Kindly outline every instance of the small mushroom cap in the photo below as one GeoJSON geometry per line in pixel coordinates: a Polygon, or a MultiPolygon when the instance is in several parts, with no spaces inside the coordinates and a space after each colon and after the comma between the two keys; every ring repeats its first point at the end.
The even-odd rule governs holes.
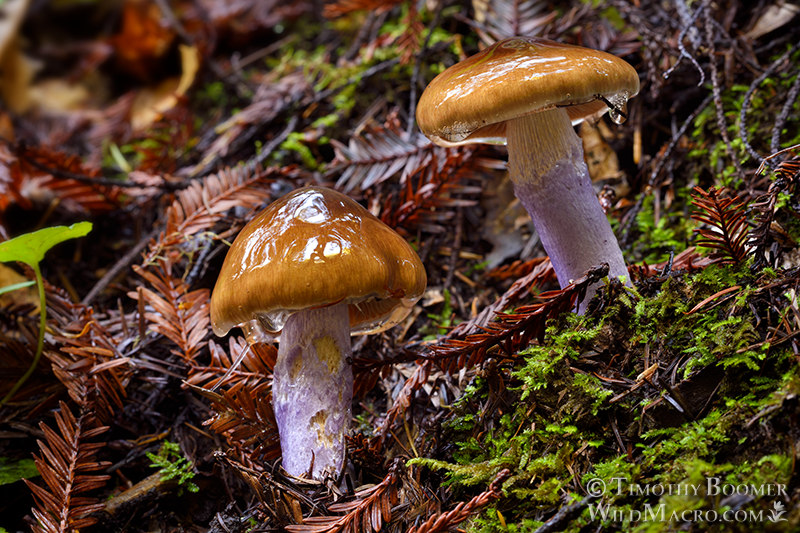
{"type": "Polygon", "coordinates": [[[326,306],[342,302],[348,303],[352,332],[365,333],[385,329],[402,320],[424,291],[427,282],[424,268],[417,254],[403,238],[352,199],[334,190],[321,187],[307,187],[295,190],[272,203],[244,227],[228,251],[211,298],[211,321],[215,334],[222,336],[235,326],[251,324],[268,333],[277,334],[291,313],[301,309],[326,306]]]}
{"type": "Polygon", "coordinates": [[[422,94],[417,107],[417,122],[422,132],[437,144],[448,146],[476,142],[502,143],[505,138],[505,121],[556,107],[564,107],[573,123],[604,113],[608,106],[598,97],[603,97],[620,107],[639,92],[639,79],[636,70],[624,60],[605,52],[538,38],[513,37],[498,42],[475,55],[450,67],[434,78],[422,94]]]}

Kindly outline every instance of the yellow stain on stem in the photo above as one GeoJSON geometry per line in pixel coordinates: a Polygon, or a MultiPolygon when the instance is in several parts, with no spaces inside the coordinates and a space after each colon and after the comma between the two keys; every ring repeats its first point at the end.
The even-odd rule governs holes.
{"type": "Polygon", "coordinates": [[[314,339],[313,343],[319,360],[326,364],[330,373],[334,374],[339,372],[343,363],[340,349],[338,347],[335,341],[332,337],[326,335],[318,338],[314,339]]]}
{"type": "Polygon", "coordinates": [[[320,410],[311,418],[310,423],[312,425],[316,424],[316,428],[318,441],[328,448],[333,447],[333,440],[329,434],[325,430],[326,423],[328,416],[327,410],[320,410]]]}

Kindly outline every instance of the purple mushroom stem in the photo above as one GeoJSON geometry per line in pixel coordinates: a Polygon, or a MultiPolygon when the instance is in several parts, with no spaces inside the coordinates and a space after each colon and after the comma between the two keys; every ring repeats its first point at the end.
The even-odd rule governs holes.
{"type": "MultiPolygon", "coordinates": [[[[545,250],[549,256],[562,288],[584,275],[589,268],[604,263],[609,264],[609,278],[624,276],[628,284],[628,272],[617,240],[596,196],[584,158],[581,140],[575,132],[566,111],[557,108],[510,120],[507,125],[507,141],[510,175],[516,195],[531,217],[545,250]]],[[[597,284],[590,288],[578,312],[583,313],[588,302],[600,286],[597,284]]]]}
{"type": "Polygon", "coordinates": [[[273,381],[273,406],[280,436],[284,468],[290,475],[320,479],[341,472],[346,452],[345,437],[349,428],[353,387],[349,314],[347,304],[340,303],[330,306],[301,310],[288,317],[281,334],[273,381]]]}

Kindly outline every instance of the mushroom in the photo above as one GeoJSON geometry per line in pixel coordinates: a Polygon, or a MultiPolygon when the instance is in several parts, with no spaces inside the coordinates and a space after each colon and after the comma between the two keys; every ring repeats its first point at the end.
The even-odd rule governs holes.
{"type": "Polygon", "coordinates": [[[284,469],[291,475],[321,480],[329,476],[337,478],[343,467],[353,388],[350,334],[378,332],[390,328],[404,318],[426,288],[426,274],[418,255],[404,239],[349,197],[324,187],[307,187],[293,191],[270,204],[243,228],[227,253],[210,301],[213,332],[222,337],[237,325],[246,330],[249,342],[278,339],[278,353],[273,376],[272,401],[280,438],[284,469]]]}
{"type": "MultiPolygon", "coordinates": [[[[543,245],[549,256],[562,288],[583,275],[592,266],[608,263],[610,276],[627,276],[628,272],[618,243],[595,194],[584,159],[581,141],[572,127],[586,118],[598,117],[610,109],[610,117],[617,123],[624,121],[627,100],[639,92],[639,79],[636,70],[623,60],[604,52],[538,38],[514,37],[497,42],[479,53],[448,68],[432,80],[420,98],[416,116],[419,127],[434,143],[444,146],[478,143],[507,144],[509,173],[516,195],[531,217],[543,245]]],[[[585,301],[597,290],[593,286],[585,301]]]]}

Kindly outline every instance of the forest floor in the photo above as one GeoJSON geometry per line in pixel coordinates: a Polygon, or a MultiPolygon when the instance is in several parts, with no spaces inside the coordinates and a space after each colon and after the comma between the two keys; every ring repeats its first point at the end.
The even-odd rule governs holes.
{"type": "Polygon", "coordinates": [[[0,490],[0,531],[368,532],[373,531],[800,531],[800,308],[800,21],[795,1],[436,1],[83,0],[77,1],[0,0],[0,241],[0,490]],[[379,334],[353,337],[354,396],[347,466],[341,480],[307,482],[285,475],[270,398],[276,346],[248,342],[237,327],[222,339],[211,333],[210,296],[230,243],[255,214],[289,191],[307,185],[331,186],[356,200],[413,245],[426,268],[428,287],[404,322],[379,334]],[[598,271],[560,289],[528,215],[512,195],[503,145],[434,146],[417,128],[415,114],[420,94],[437,73],[497,41],[516,35],[546,38],[606,51],[631,63],[642,83],[622,125],[604,117],[578,126],[593,182],[629,265],[631,287],[607,280],[582,315],[570,312],[598,271]]]}

